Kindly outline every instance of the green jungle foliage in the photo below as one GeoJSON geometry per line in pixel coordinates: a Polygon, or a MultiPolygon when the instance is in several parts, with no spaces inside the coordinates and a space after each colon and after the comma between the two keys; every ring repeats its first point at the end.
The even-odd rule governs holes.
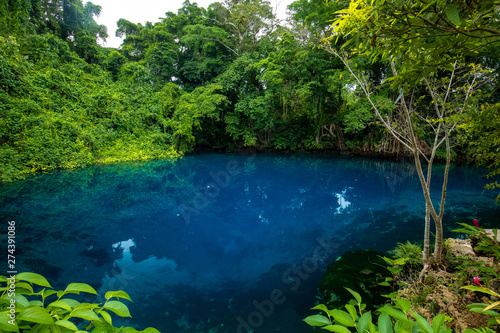
{"type": "MultiPolygon", "coordinates": [[[[215,2],[206,9],[186,0],[177,13],[167,12],[159,22],[142,24],[119,19],[117,32],[108,32],[93,19],[101,13],[101,7],[81,0],[10,0],[0,2],[0,177],[3,182],[18,179],[37,171],[81,167],[100,163],[161,158],[174,158],[200,147],[229,150],[245,148],[297,150],[326,149],[399,154],[405,152],[376,121],[370,105],[341,61],[323,49],[321,40],[332,35],[331,24],[336,12],[349,7],[345,1],[297,0],[289,6],[290,17],[287,26],[278,21],[268,0],[254,0],[215,2]],[[106,48],[98,44],[112,33],[124,38],[120,49],[106,48]]],[[[458,30],[449,33],[458,33],[465,50],[458,53],[465,64],[482,66],[485,81],[469,113],[460,118],[453,141],[461,145],[453,153],[458,157],[468,156],[493,170],[498,169],[498,92],[494,89],[500,61],[497,29],[499,1],[459,6],[445,0],[446,15],[444,19],[487,34],[474,37],[475,44],[458,30]]],[[[398,96],[385,81],[392,76],[387,54],[383,49],[375,62],[365,55],[352,57],[357,67],[365,72],[382,102],[397,101],[398,96]]],[[[421,102],[423,114],[430,111],[429,95],[423,90],[414,92],[421,102]]],[[[428,56],[433,59],[452,59],[453,54],[443,56],[451,47],[446,44],[428,56]]],[[[377,43],[378,37],[359,34],[359,47],[377,43]]],[[[405,35],[393,34],[387,46],[408,44],[405,35]]],[[[414,36],[416,48],[430,48],[433,44],[414,36]]],[[[431,15],[443,4],[432,1],[431,7],[423,8],[431,15]]],[[[389,12],[401,2],[395,1],[383,2],[389,12]]],[[[366,31],[379,34],[379,24],[366,31]]],[[[432,136],[424,132],[419,134],[424,142],[432,136]]],[[[407,73],[419,71],[415,64],[407,73]]],[[[425,67],[425,71],[432,72],[431,65],[425,67]]],[[[406,37],[415,32],[409,28],[406,37]]],[[[336,48],[345,42],[339,40],[336,48]]]]}

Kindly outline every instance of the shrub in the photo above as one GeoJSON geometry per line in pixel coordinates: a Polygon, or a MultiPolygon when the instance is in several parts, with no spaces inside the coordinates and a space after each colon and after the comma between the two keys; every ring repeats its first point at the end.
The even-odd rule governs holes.
{"type": "Polygon", "coordinates": [[[314,310],[321,310],[327,315],[319,314],[310,316],[304,319],[306,323],[312,326],[317,326],[329,331],[342,333],[359,332],[373,332],[390,333],[394,332],[398,333],[409,332],[446,333],[451,333],[451,329],[444,324],[446,318],[444,314],[436,315],[432,321],[432,325],[427,322],[427,320],[410,309],[411,305],[410,301],[405,299],[394,299],[395,306],[386,305],[377,309],[374,313],[378,313],[376,320],[372,315],[372,311],[365,311],[366,305],[362,303],[362,298],[358,293],[348,288],[346,288],[355,298],[344,306],[347,311],[336,309],[329,310],[323,303],[312,308],[314,310]]]}
{"type": "Polygon", "coordinates": [[[0,289],[2,293],[0,299],[0,332],[56,332],[60,333],[75,332],[112,333],[133,333],[137,332],[150,333],[160,333],[155,328],[148,328],[143,331],[138,331],[131,327],[113,327],[111,312],[120,317],[132,317],[127,307],[120,299],[132,300],[125,291],[108,291],[105,295],[106,300],[104,304],[80,302],[67,295],[84,293],[97,295],[97,293],[90,285],[82,283],[71,283],[64,290],[58,291],[54,290],[45,278],[38,274],[25,272],[11,277],[0,276],[0,289]],[[37,286],[44,288],[36,292],[34,290],[37,286]]]}

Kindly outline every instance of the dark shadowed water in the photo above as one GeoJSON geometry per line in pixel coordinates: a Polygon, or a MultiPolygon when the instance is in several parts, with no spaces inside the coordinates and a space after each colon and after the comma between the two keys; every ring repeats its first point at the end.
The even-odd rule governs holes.
{"type": "MultiPolygon", "coordinates": [[[[326,266],[347,250],[362,249],[391,250],[397,242],[421,241],[423,232],[424,199],[413,164],[343,157],[323,154],[303,155],[269,154],[196,154],[174,161],[155,161],[140,163],[125,163],[43,174],[24,181],[2,185],[0,189],[0,221],[16,220],[17,226],[17,267],[19,271],[31,271],[42,274],[57,288],[63,288],[70,282],[90,283],[102,295],[109,290],[125,290],[135,303],[128,303],[133,319],[115,320],[115,324],[133,325],[141,329],[152,325],[162,332],[308,332],[309,328],[301,321],[315,303],[316,287],[326,266]]],[[[495,193],[484,191],[484,170],[467,167],[452,167],[450,175],[445,220],[446,236],[457,236],[450,231],[457,228],[456,222],[468,222],[477,217],[484,227],[500,227],[499,210],[494,204],[495,193]]],[[[433,176],[435,195],[439,195],[443,167],[436,167],[433,176]]]]}

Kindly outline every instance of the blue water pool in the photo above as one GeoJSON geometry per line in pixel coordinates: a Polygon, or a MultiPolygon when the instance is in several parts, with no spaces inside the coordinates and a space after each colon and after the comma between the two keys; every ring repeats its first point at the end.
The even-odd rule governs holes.
{"type": "MultiPolygon", "coordinates": [[[[115,324],[134,325],[140,330],[152,325],[162,332],[308,332],[309,328],[302,320],[314,304],[317,285],[326,266],[344,252],[356,249],[391,250],[397,242],[420,241],[423,237],[424,199],[415,169],[411,163],[356,158],[325,154],[224,154],[206,153],[192,155],[173,161],[156,161],[97,166],[79,170],[52,172],[0,187],[0,221],[16,220],[17,229],[17,264],[19,271],[32,271],[43,275],[58,289],[72,282],[90,283],[102,295],[109,290],[125,290],[135,302],[128,303],[133,319],[115,320],[115,324]]],[[[455,165],[451,170],[446,204],[445,225],[446,236],[455,236],[456,222],[468,222],[477,217],[484,227],[500,227],[499,210],[493,202],[497,193],[485,191],[484,170],[455,165]]],[[[437,198],[440,192],[443,167],[436,166],[433,177],[433,195],[437,198]]]]}

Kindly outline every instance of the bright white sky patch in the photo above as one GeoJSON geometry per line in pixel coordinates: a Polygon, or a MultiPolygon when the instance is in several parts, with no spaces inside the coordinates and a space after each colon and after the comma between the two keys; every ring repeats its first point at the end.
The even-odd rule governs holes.
{"type": "MultiPolygon", "coordinates": [[[[121,18],[123,18],[134,23],[139,23],[144,24],[148,21],[153,22],[158,22],[160,18],[165,17],[165,13],[170,11],[177,14],[178,9],[182,7],[184,0],[91,0],[91,2],[102,7],[101,13],[100,17],[96,20],[98,24],[104,24],[108,29],[108,37],[105,46],[110,47],[118,47],[121,43],[121,39],[114,36],[117,28],[116,22],[121,18]]],[[[271,0],[271,4],[275,9],[277,5],[278,19],[286,19],[286,7],[295,0],[271,0]]],[[[197,3],[199,7],[207,8],[212,3],[218,1],[208,0],[200,0],[196,1],[192,0],[191,3],[197,3]]]]}

